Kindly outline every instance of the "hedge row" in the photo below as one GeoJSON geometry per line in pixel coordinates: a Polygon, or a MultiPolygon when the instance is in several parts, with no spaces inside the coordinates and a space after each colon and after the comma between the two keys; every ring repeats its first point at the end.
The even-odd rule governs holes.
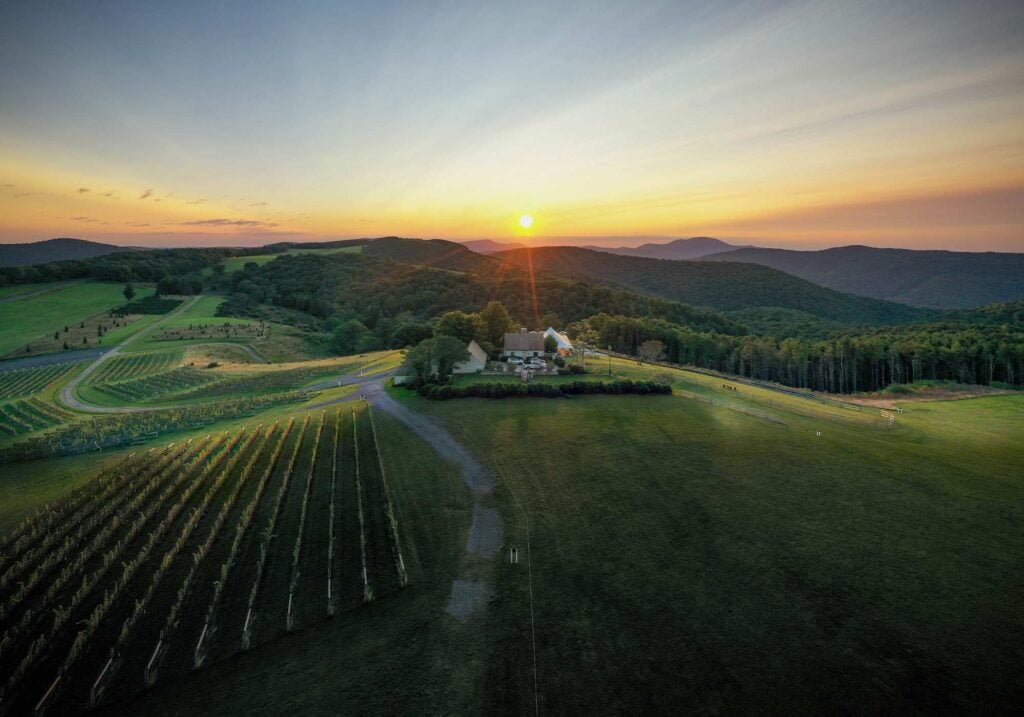
{"type": "Polygon", "coordinates": [[[577,381],[555,384],[537,382],[531,383],[513,383],[509,382],[477,383],[459,386],[427,384],[419,387],[418,394],[426,398],[436,400],[473,397],[490,398],[533,397],[559,398],[573,395],[594,394],[610,394],[614,395],[629,394],[647,395],[652,394],[670,394],[672,390],[668,384],[652,381],[617,380],[608,382],[590,381],[577,381]]]}

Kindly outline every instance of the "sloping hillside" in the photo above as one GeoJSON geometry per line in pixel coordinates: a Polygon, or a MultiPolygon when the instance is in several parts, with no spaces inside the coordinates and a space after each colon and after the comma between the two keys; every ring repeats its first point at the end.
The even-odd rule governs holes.
{"type": "Polygon", "coordinates": [[[522,267],[532,264],[535,271],[547,271],[580,280],[595,281],[625,287],[692,305],[727,311],[774,307],[793,310],[847,324],[882,325],[922,320],[931,314],[927,311],[903,305],[840,293],[773,269],[745,263],[692,262],[617,256],[580,248],[564,247],[549,247],[522,251],[503,252],[494,256],[509,264],[522,267]]]}
{"type": "Polygon", "coordinates": [[[621,255],[661,259],[684,260],[691,260],[718,253],[726,252],[741,248],[711,237],[694,237],[686,239],[678,239],[664,243],[646,243],[636,247],[617,247],[613,248],[598,246],[587,246],[583,248],[621,255]]]}
{"type": "Polygon", "coordinates": [[[0,244],[0,266],[26,266],[57,261],[86,259],[121,252],[139,250],[133,247],[125,247],[71,238],[58,238],[36,242],[13,244],[0,244]]]}
{"type": "Polygon", "coordinates": [[[480,240],[460,241],[461,244],[474,252],[482,254],[491,254],[502,251],[526,248],[526,245],[518,242],[510,242],[506,243],[494,241],[489,239],[480,240]]]}
{"type": "Polygon", "coordinates": [[[849,246],[817,251],[798,251],[777,249],[747,248],[706,257],[702,261],[746,262],[771,267],[839,291],[920,306],[940,308],[969,308],[994,303],[1024,299],[1024,253],[985,253],[883,249],[861,246],[849,246]]]}
{"type": "Polygon", "coordinates": [[[491,258],[472,251],[459,243],[437,239],[425,240],[394,237],[387,237],[374,240],[366,245],[362,251],[365,256],[457,271],[485,271],[494,267],[498,264],[491,258]]]}
{"type": "Polygon", "coordinates": [[[621,288],[564,279],[550,274],[531,281],[529,275],[515,268],[500,273],[500,263],[491,261],[488,272],[466,273],[442,270],[420,264],[404,264],[356,254],[321,256],[286,254],[249,272],[221,309],[224,314],[259,316],[259,304],[272,303],[325,319],[337,312],[356,319],[373,328],[394,323],[392,334],[399,324],[433,319],[447,310],[481,311],[491,299],[501,301],[516,320],[533,328],[545,314],[555,314],[565,323],[602,313],[655,317],[699,330],[731,334],[746,333],[745,328],[720,314],[621,288]]]}

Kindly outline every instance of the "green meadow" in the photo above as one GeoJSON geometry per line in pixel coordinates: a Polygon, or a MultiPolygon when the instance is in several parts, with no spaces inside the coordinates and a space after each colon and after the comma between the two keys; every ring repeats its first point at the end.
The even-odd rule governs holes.
{"type": "Polygon", "coordinates": [[[0,304],[0,313],[4,318],[0,323],[0,355],[8,353],[37,337],[62,329],[66,325],[76,323],[125,303],[123,293],[124,285],[115,283],[85,282],[70,285],[61,289],[18,300],[0,304]]]}

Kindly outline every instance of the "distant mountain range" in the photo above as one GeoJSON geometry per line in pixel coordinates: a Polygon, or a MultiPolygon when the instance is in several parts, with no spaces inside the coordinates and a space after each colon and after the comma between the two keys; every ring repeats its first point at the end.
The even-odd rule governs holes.
{"type": "Polygon", "coordinates": [[[756,309],[758,321],[793,319],[797,314],[836,325],[886,325],[924,320],[933,314],[928,310],[839,292],[771,268],[742,263],[719,264],[710,262],[678,261],[622,256],[576,247],[544,247],[498,253],[493,257],[511,265],[555,274],[580,281],[589,281],[626,288],[695,306],[727,312],[741,312],[744,320],[750,320],[750,311],[756,309]],[[763,312],[768,308],[777,313],[771,317],[763,312]]]}
{"type": "Polygon", "coordinates": [[[956,309],[1024,299],[1024,253],[984,253],[874,248],[865,246],[847,246],[817,251],[803,251],[757,248],[744,248],[702,257],[701,261],[753,263],[773,268],[839,291],[925,307],[956,309]]]}
{"type": "Polygon", "coordinates": [[[741,248],[747,248],[732,245],[712,237],[693,237],[673,240],[665,243],[646,243],[636,247],[620,247],[614,248],[592,245],[587,245],[582,248],[608,253],[648,258],[678,260],[692,260],[717,253],[726,252],[741,248]]]}
{"type": "Polygon", "coordinates": [[[38,242],[14,244],[0,244],[0,266],[25,266],[55,261],[87,259],[118,252],[141,250],[136,247],[124,247],[72,238],[57,238],[38,242]]]}
{"type": "Polygon", "coordinates": [[[526,248],[525,244],[514,242],[504,243],[486,239],[482,240],[475,240],[458,242],[472,251],[482,254],[492,254],[501,251],[526,248]]]}

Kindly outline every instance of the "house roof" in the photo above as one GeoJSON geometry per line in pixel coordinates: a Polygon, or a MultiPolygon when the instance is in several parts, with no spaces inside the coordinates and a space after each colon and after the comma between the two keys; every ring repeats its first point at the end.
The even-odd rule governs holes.
{"type": "Polygon", "coordinates": [[[504,337],[504,351],[544,351],[544,334],[539,332],[522,330],[520,332],[510,333],[506,333],[504,337]]]}
{"type": "Polygon", "coordinates": [[[487,353],[479,346],[475,340],[471,340],[466,348],[470,354],[471,358],[475,358],[480,361],[486,366],[487,360],[487,353]]]}

